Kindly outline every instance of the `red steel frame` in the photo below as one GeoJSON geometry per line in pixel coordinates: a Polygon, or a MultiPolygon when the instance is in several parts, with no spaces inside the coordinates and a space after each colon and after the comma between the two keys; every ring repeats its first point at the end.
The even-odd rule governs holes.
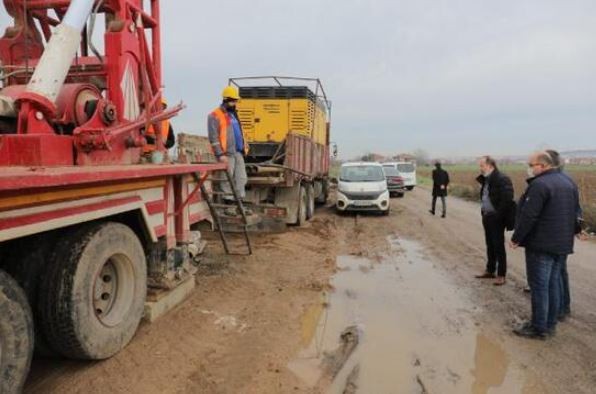
{"type": "Polygon", "coordinates": [[[40,232],[125,212],[137,212],[143,219],[145,228],[153,241],[165,236],[169,248],[188,241],[190,224],[208,217],[208,209],[196,210],[197,205],[203,205],[198,192],[200,184],[193,180],[191,174],[200,173],[202,183],[209,172],[226,168],[225,164],[169,164],[155,165],[141,164],[145,141],[144,131],[154,126],[157,151],[166,152],[161,136],[161,121],[176,115],[182,108],[181,104],[165,111],[161,105],[162,83],[159,0],[149,0],[149,9],[143,9],[143,0],[97,0],[95,10],[106,15],[106,30],[104,36],[104,50],[100,57],[95,56],[85,34],[89,24],[83,30],[80,50],[73,62],[56,103],[24,90],[55,27],[60,23],[71,2],[67,0],[4,0],[4,6],[16,22],[0,40],[0,60],[5,69],[13,70],[0,94],[15,100],[17,115],[14,126],[0,123],[0,242],[40,232]],[[129,120],[126,109],[132,98],[138,100],[137,116],[129,120]],[[88,114],[85,107],[92,99],[96,104],[95,112],[88,114]],[[132,92],[125,89],[125,81],[134,88],[132,92]],[[150,197],[153,192],[159,192],[159,198],[150,197]],[[146,36],[150,29],[151,46],[146,36]]]}
{"type": "Polygon", "coordinates": [[[104,39],[105,50],[100,59],[91,53],[84,28],[79,54],[73,61],[65,86],[87,84],[97,87],[97,108],[94,114],[83,123],[65,115],[63,109],[75,108],[72,112],[84,113],[81,107],[86,102],[77,102],[75,95],[61,94],[55,105],[43,97],[23,90],[44,50],[44,42],[51,38],[51,27],[59,24],[70,4],[69,0],[4,0],[4,6],[16,22],[0,40],[0,60],[6,69],[15,70],[5,83],[13,89],[4,89],[2,94],[13,98],[17,104],[18,115],[16,134],[0,130],[0,165],[8,165],[137,164],[140,160],[145,139],[142,133],[152,125],[156,130],[156,150],[165,151],[160,131],[161,121],[173,116],[183,108],[180,104],[164,112],[161,105],[162,86],[159,0],[150,0],[150,10],[143,10],[143,0],[103,0],[97,12],[105,15],[107,23],[104,39]],[[127,100],[137,100],[139,116],[134,119],[126,118],[127,100]],[[67,123],[75,128],[71,134],[57,135],[56,123],[67,123]],[[123,88],[125,81],[136,89],[132,95],[123,88]],[[146,30],[151,30],[151,47],[146,36],[146,30]]]}
{"type": "Polygon", "coordinates": [[[0,242],[33,234],[42,231],[51,230],[103,217],[123,213],[137,213],[150,239],[155,242],[159,237],[166,237],[168,248],[190,241],[189,225],[209,218],[209,211],[201,201],[199,190],[210,172],[219,169],[225,169],[226,164],[207,164],[104,166],[99,167],[83,166],[45,168],[5,167],[0,174],[0,242]],[[159,190],[159,197],[154,199],[145,194],[147,190],[159,190]],[[200,182],[194,182],[192,173],[201,173],[200,182]],[[163,219],[158,223],[152,222],[149,218],[156,215],[163,219]],[[193,214],[193,205],[203,207],[193,214]]]}

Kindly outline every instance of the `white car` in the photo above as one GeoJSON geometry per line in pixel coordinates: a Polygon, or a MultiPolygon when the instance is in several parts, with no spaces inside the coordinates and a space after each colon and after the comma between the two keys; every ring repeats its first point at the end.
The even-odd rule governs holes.
{"type": "Polygon", "coordinates": [[[382,165],[378,163],[368,162],[355,162],[353,163],[346,163],[341,166],[338,188],[336,207],[338,212],[353,211],[379,211],[388,216],[390,209],[390,197],[385,176],[382,165]]]}
{"type": "Polygon", "coordinates": [[[407,162],[386,162],[382,164],[385,167],[395,168],[400,174],[404,180],[404,185],[407,190],[413,190],[417,184],[416,167],[413,163],[407,162]]]}

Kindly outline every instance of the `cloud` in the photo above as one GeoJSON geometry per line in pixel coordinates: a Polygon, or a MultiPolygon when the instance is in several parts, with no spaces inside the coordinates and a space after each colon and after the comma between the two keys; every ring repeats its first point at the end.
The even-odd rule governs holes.
{"type": "Polygon", "coordinates": [[[283,74],[321,78],[333,104],[332,139],[338,143],[342,157],[349,157],[366,151],[399,152],[422,148],[435,155],[524,153],[543,143],[558,148],[596,147],[596,39],[596,3],[592,0],[503,0],[498,2],[482,0],[305,0],[298,2],[268,0],[209,2],[162,0],[164,71],[165,90],[171,103],[183,99],[189,107],[174,122],[177,130],[205,134],[206,114],[218,104],[220,92],[230,76],[283,74]]]}

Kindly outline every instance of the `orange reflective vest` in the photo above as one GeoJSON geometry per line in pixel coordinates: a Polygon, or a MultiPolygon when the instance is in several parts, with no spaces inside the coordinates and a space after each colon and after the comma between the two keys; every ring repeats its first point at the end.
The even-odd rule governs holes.
{"type": "MultiPolygon", "coordinates": [[[[170,125],[169,119],[161,121],[161,129],[162,141],[165,147],[168,136],[170,125]]],[[[145,134],[146,136],[155,138],[155,129],[153,125],[150,125],[145,134]]],[[[145,145],[144,150],[145,152],[155,150],[156,146],[156,140],[153,144],[149,143],[145,145]]]]}
{"type": "MultiPolygon", "coordinates": [[[[225,112],[221,107],[217,107],[211,114],[218,120],[219,126],[219,140],[222,152],[225,154],[227,151],[228,137],[227,139],[228,128],[230,125],[230,121],[227,114],[225,112]]],[[[249,148],[244,131],[241,126],[244,146],[244,155],[248,154],[249,148]]]]}

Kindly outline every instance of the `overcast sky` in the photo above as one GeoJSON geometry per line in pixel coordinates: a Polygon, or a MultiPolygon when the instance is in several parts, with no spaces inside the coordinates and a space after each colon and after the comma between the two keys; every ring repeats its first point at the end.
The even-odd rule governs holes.
{"type": "Polygon", "coordinates": [[[342,158],[368,152],[391,153],[423,149],[434,155],[522,154],[543,145],[559,149],[596,148],[596,0],[311,0],[242,0],[208,1],[166,0],[162,2],[165,92],[170,102],[182,100],[189,106],[174,122],[176,130],[205,134],[207,113],[219,103],[221,90],[230,76],[281,74],[321,78],[333,104],[332,140],[337,142],[342,158]]]}

